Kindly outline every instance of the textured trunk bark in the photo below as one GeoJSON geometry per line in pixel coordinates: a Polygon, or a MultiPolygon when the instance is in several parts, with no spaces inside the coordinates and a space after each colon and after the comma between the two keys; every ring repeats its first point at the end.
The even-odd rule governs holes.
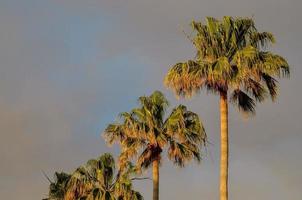
{"type": "Polygon", "coordinates": [[[157,159],[153,161],[153,200],[159,200],[159,160],[157,159]]]}
{"type": "Polygon", "coordinates": [[[227,93],[220,93],[220,110],[221,130],[221,140],[220,169],[220,200],[228,200],[228,149],[229,151],[228,144],[228,110],[227,93]]]}

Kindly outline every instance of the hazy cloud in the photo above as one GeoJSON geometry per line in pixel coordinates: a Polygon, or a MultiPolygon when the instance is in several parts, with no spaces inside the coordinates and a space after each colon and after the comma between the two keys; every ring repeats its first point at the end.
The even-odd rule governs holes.
{"type": "MultiPolygon", "coordinates": [[[[192,57],[194,52],[192,46],[182,33],[182,29],[190,31],[188,24],[193,20],[202,20],[207,16],[221,17],[225,15],[240,16],[253,16],[259,29],[273,32],[278,40],[273,49],[286,57],[292,67],[292,76],[290,80],[282,80],[280,96],[275,104],[268,102],[258,107],[257,117],[245,121],[232,107],[230,114],[231,145],[230,188],[230,198],[236,200],[247,199],[288,199],[297,200],[301,198],[302,175],[299,170],[302,166],[300,153],[302,139],[300,117],[302,96],[300,90],[302,70],[299,65],[302,43],[300,39],[302,32],[300,24],[302,3],[298,0],[283,1],[279,0],[227,0],[184,1],[160,0],[147,1],[141,0],[78,0],[26,1],[9,0],[0,2],[0,124],[1,130],[0,153],[0,192],[2,197],[9,200],[22,198],[27,200],[40,199],[47,193],[47,182],[40,170],[46,171],[50,176],[56,170],[71,170],[90,158],[106,151],[118,152],[118,148],[108,149],[99,135],[106,124],[114,120],[118,112],[127,110],[134,106],[139,95],[148,94],[155,89],[163,90],[174,105],[181,102],[200,114],[206,126],[211,144],[205,154],[205,159],[201,166],[193,164],[184,169],[175,168],[166,160],[161,170],[161,186],[160,191],[162,199],[218,199],[219,129],[218,98],[202,93],[190,100],[176,101],[171,92],[162,86],[163,77],[172,64],[192,57]]],[[[146,181],[135,185],[145,194],[146,200],[151,199],[151,182],[146,181]]]]}

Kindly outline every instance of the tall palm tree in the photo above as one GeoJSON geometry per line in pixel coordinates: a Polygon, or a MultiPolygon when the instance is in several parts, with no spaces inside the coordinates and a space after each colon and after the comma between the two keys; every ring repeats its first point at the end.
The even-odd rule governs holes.
{"type": "Polygon", "coordinates": [[[239,18],[225,17],[220,21],[212,17],[208,17],[205,24],[193,21],[192,25],[194,36],[188,36],[196,49],[196,55],[194,59],[175,64],[169,71],[165,78],[165,85],[173,89],[177,96],[189,97],[200,90],[204,89],[220,96],[221,144],[220,173],[220,200],[228,200],[228,153],[229,149],[228,144],[228,97],[233,104],[246,114],[254,114],[256,102],[261,102],[270,96],[272,100],[276,99],[278,86],[276,79],[281,77],[288,76],[290,71],[288,64],[284,58],[267,50],[268,46],[275,42],[274,36],[268,32],[258,32],[253,20],[249,18],[239,18]]]}
{"type": "Polygon", "coordinates": [[[55,192],[53,185],[51,183],[50,188],[49,196],[48,200],[143,200],[142,195],[138,192],[132,189],[132,177],[135,172],[134,166],[130,162],[126,163],[124,169],[117,172],[115,177],[115,162],[113,158],[110,154],[106,153],[96,159],[91,159],[84,165],[78,168],[70,175],[63,173],[59,174],[61,178],[64,175],[65,179],[62,178],[60,180],[58,177],[56,183],[61,183],[55,185],[60,185],[55,192]]]}
{"type": "Polygon", "coordinates": [[[205,144],[206,138],[205,132],[202,124],[197,114],[190,111],[184,106],[180,105],[172,110],[171,114],[164,120],[165,111],[168,106],[168,102],[164,95],[158,91],[156,91],[149,96],[143,96],[139,98],[139,107],[135,108],[130,112],[125,112],[120,114],[121,120],[120,122],[108,125],[104,134],[106,139],[109,144],[116,142],[119,142],[121,146],[120,165],[122,166],[131,159],[135,157],[137,158],[136,167],[140,170],[149,168],[152,164],[153,172],[153,200],[159,200],[159,165],[162,159],[161,155],[163,150],[167,147],[168,158],[178,165],[182,167],[188,162],[193,159],[201,161],[200,147],[205,144]]]}

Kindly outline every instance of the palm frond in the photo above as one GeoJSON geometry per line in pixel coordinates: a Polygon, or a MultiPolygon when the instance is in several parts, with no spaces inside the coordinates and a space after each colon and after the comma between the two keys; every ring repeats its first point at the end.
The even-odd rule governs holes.
{"type": "Polygon", "coordinates": [[[184,167],[185,165],[186,164],[193,159],[194,159],[199,162],[201,161],[201,157],[199,147],[193,144],[189,143],[182,143],[172,140],[171,139],[168,149],[168,158],[173,161],[173,163],[180,167],[184,167]]]}
{"type": "Polygon", "coordinates": [[[266,32],[256,32],[252,34],[250,38],[250,44],[256,48],[267,48],[269,44],[273,44],[275,43],[275,39],[272,33],[266,32]]]}
{"type": "Polygon", "coordinates": [[[267,88],[268,88],[270,95],[273,101],[276,99],[277,95],[278,87],[277,82],[278,84],[277,80],[267,74],[263,73],[262,74],[262,79],[263,79],[265,83],[267,88]]]}
{"type": "Polygon", "coordinates": [[[255,108],[256,104],[255,104],[254,100],[241,90],[237,89],[238,90],[234,90],[232,94],[230,99],[232,103],[238,107],[239,111],[241,111],[246,114],[255,114],[255,108]]]}
{"type": "Polygon", "coordinates": [[[256,100],[256,101],[261,102],[265,100],[267,96],[267,91],[261,83],[254,80],[250,78],[248,78],[245,83],[244,86],[245,87],[244,89],[253,96],[256,100]]]}
{"type": "Polygon", "coordinates": [[[177,96],[181,96],[188,97],[192,96],[193,94],[204,86],[206,80],[208,75],[207,73],[209,68],[210,70],[210,65],[205,63],[201,64],[198,64],[197,62],[189,60],[188,62],[182,63],[178,63],[171,68],[168,73],[165,79],[165,85],[168,87],[173,89],[177,96]]]}

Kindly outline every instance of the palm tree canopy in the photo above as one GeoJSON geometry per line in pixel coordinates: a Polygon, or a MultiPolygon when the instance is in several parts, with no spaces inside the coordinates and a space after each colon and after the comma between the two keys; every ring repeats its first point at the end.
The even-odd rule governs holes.
{"type": "Polygon", "coordinates": [[[64,173],[59,174],[57,173],[55,174],[57,178],[56,185],[60,185],[57,190],[52,186],[53,182],[50,186],[49,200],[118,200],[143,200],[142,195],[138,192],[133,190],[131,181],[132,177],[135,172],[134,167],[129,161],[126,166],[123,170],[119,170],[115,175],[115,163],[114,159],[111,154],[106,153],[96,159],[92,159],[88,161],[85,165],[81,166],[74,171],[71,175],[64,173]],[[59,193],[55,199],[54,195],[59,193]],[[65,179],[57,177],[63,177],[64,174],[65,179]]]}
{"type": "Polygon", "coordinates": [[[290,70],[287,61],[282,57],[267,50],[268,47],[276,41],[272,33],[266,32],[259,32],[255,26],[253,19],[249,18],[239,18],[225,17],[220,21],[211,17],[207,17],[205,24],[193,21],[191,25],[194,33],[194,37],[189,37],[196,50],[196,57],[192,60],[175,64],[169,71],[165,78],[165,85],[173,89],[177,96],[181,96],[188,97],[204,88],[209,91],[215,93],[226,94],[229,90],[230,94],[230,101],[237,105],[240,110],[247,113],[254,113],[255,106],[256,102],[261,102],[270,96],[273,101],[276,97],[278,89],[277,78],[289,76],[290,70]]]}
{"type": "Polygon", "coordinates": [[[168,157],[176,164],[180,166],[184,166],[184,164],[192,159],[200,161],[200,146],[206,143],[206,135],[203,126],[197,114],[187,110],[186,106],[180,105],[173,109],[168,118],[164,120],[166,110],[169,104],[164,95],[160,91],[156,91],[149,96],[143,96],[138,99],[139,103],[139,107],[133,109],[129,112],[125,112],[120,114],[121,121],[113,124],[109,124],[105,131],[104,135],[107,142],[111,144],[118,141],[122,145],[122,150],[120,158],[120,162],[121,166],[129,160],[138,155],[137,162],[137,169],[148,168],[151,164],[154,159],[160,159],[160,155],[164,148],[168,146],[168,157]]]}

